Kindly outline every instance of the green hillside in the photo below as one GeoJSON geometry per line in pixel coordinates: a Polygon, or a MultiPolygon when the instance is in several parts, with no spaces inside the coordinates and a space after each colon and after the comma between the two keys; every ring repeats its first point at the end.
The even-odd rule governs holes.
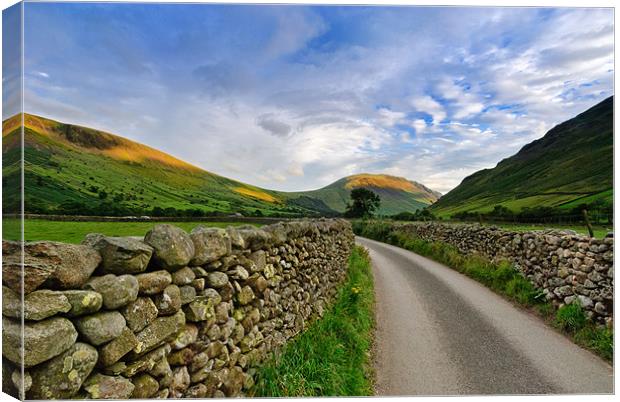
{"type": "Polygon", "coordinates": [[[436,201],[442,195],[419,183],[402,178],[388,175],[360,174],[343,178],[321,189],[300,193],[309,197],[321,200],[332,209],[340,212],[344,211],[349,200],[351,190],[355,188],[366,188],[378,194],[381,198],[380,214],[389,215],[407,211],[412,212],[425,207],[436,201]]]}
{"type": "Polygon", "coordinates": [[[442,197],[431,207],[431,211],[441,216],[448,216],[458,212],[486,212],[492,210],[495,205],[502,205],[514,211],[518,211],[526,207],[530,208],[543,206],[570,209],[582,203],[590,203],[599,199],[608,202],[612,202],[613,192],[613,96],[588,110],[550,130],[545,136],[526,145],[516,154],[499,162],[495,168],[479,171],[464,179],[460,185],[442,197]]]}
{"type": "MultiPolygon", "coordinates": [[[[342,195],[348,199],[347,178],[340,189],[335,183],[321,190],[292,193],[272,191],[235,181],[203,170],[150,147],[111,134],[88,128],[62,123],[36,116],[26,114],[24,118],[24,145],[25,210],[31,213],[58,213],[104,215],[150,214],[158,208],[157,214],[169,216],[179,212],[199,215],[217,213],[241,213],[245,215],[274,215],[283,216],[306,215],[329,215],[344,211],[345,200],[332,202],[342,195]]],[[[20,115],[3,122],[3,206],[5,213],[19,211],[20,155],[20,115]]],[[[387,211],[416,209],[433,201],[437,198],[429,191],[430,196],[423,191],[401,191],[387,187],[382,194],[387,211]]]]}

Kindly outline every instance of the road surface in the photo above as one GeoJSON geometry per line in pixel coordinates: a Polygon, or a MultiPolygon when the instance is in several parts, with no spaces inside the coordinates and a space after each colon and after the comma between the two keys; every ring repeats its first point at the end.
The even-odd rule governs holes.
{"type": "Polygon", "coordinates": [[[516,307],[480,284],[445,266],[411,252],[386,244],[358,237],[358,243],[368,248],[372,259],[375,283],[377,324],[375,353],[376,395],[451,395],[613,393],[613,368],[600,358],[576,345],[543,323],[539,318],[516,307]]]}

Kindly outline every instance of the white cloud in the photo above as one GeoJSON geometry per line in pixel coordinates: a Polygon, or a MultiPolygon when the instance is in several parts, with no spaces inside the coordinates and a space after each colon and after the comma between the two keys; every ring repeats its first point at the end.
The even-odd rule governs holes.
{"type": "Polygon", "coordinates": [[[432,118],[434,123],[438,123],[442,121],[446,118],[446,114],[444,109],[441,104],[429,96],[423,96],[411,99],[411,105],[418,111],[423,112],[429,114],[432,118]]]}

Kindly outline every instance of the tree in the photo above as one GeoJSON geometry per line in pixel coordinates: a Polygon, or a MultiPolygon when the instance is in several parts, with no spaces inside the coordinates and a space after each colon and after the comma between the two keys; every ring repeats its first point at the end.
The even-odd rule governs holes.
{"type": "Polygon", "coordinates": [[[379,195],[365,188],[358,188],[351,191],[350,195],[352,203],[348,204],[345,213],[345,217],[356,218],[365,218],[372,217],[373,213],[379,208],[381,201],[379,195]]]}

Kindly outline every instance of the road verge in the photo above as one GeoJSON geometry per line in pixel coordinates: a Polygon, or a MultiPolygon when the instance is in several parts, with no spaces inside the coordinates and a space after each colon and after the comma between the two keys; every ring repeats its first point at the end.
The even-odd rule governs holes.
{"type": "Polygon", "coordinates": [[[369,256],[364,247],[356,246],[350,256],[347,277],[333,306],[319,319],[282,350],[280,354],[259,369],[256,384],[253,389],[252,396],[286,397],[313,396],[364,396],[372,394],[372,367],[370,355],[374,325],[374,288],[369,256]]]}

